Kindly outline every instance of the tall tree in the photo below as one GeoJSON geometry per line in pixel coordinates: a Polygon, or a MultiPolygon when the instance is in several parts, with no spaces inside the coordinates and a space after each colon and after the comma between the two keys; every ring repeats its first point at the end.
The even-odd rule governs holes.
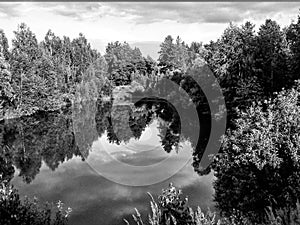
{"type": "Polygon", "coordinates": [[[186,71],[188,66],[189,61],[189,57],[188,46],[183,42],[179,36],[177,36],[175,44],[175,53],[174,66],[183,70],[184,71],[186,71]]]}
{"type": "Polygon", "coordinates": [[[72,44],[72,68],[75,76],[73,81],[78,84],[82,79],[83,74],[91,64],[95,61],[97,57],[97,52],[93,51],[90,45],[85,37],[82,33],[80,33],[78,38],[76,38],[72,41],[71,46],[72,44]]]}
{"type": "Polygon", "coordinates": [[[230,24],[228,28],[226,28],[220,39],[205,46],[206,49],[205,58],[218,80],[223,90],[223,93],[229,110],[239,105],[246,105],[261,95],[259,84],[256,77],[255,58],[255,42],[254,27],[251,23],[247,22],[240,27],[233,24],[230,24]]]}
{"type": "Polygon", "coordinates": [[[257,40],[257,61],[259,72],[259,79],[261,80],[264,91],[266,95],[270,95],[275,91],[279,91],[286,83],[291,81],[287,78],[288,73],[287,62],[286,63],[287,56],[284,50],[284,35],[279,26],[275,21],[268,19],[260,28],[258,33],[257,40]]]}
{"type": "Polygon", "coordinates": [[[57,36],[50,30],[46,33],[44,40],[41,42],[40,46],[42,50],[42,56],[40,60],[39,61],[39,67],[40,67],[39,71],[43,74],[43,78],[46,78],[48,84],[52,89],[56,89],[53,91],[59,92],[57,91],[63,92],[63,91],[65,84],[64,76],[66,72],[65,71],[65,67],[63,54],[62,50],[63,50],[62,46],[63,44],[61,39],[57,36]]]}
{"type": "Polygon", "coordinates": [[[17,31],[14,31],[15,37],[12,41],[12,56],[10,62],[12,69],[12,73],[15,79],[20,80],[21,74],[25,74],[33,70],[35,61],[41,56],[41,52],[39,50],[38,43],[35,35],[25,23],[21,23],[23,24],[19,25],[17,31]]]}
{"type": "Polygon", "coordinates": [[[109,79],[113,80],[116,85],[122,85],[131,83],[133,74],[138,73],[145,74],[147,70],[146,65],[145,59],[142,55],[141,51],[137,48],[132,49],[128,43],[124,42],[123,44],[119,42],[115,42],[113,43],[109,43],[106,48],[106,52],[104,56],[108,66],[108,71],[109,79]]]}
{"type": "Polygon", "coordinates": [[[72,50],[71,41],[69,37],[64,36],[62,42],[62,46],[61,53],[62,51],[61,58],[62,56],[61,65],[60,63],[61,67],[60,68],[62,72],[62,74],[64,78],[64,91],[62,92],[66,93],[70,91],[73,74],[73,72],[71,68],[72,62],[72,50]]]}
{"type": "Polygon", "coordinates": [[[164,42],[160,45],[161,48],[159,52],[157,53],[161,54],[159,56],[158,62],[159,60],[159,64],[164,65],[168,67],[173,67],[174,65],[174,60],[176,56],[175,55],[175,46],[173,42],[173,39],[171,35],[169,35],[165,38],[164,42]]]}
{"type": "Polygon", "coordinates": [[[3,30],[0,29],[0,48],[5,60],[9,60],[10,56],[8,41],[6,36],[3,30]]]}
{"type": "Polygon", "coordinates": [[[45,50],[50,56],[58,57],[62,57],[61,52],[62,54],[62,40],[57,36],[50,30],[46,33],[46,34],[44,39],[42,43],[42,46],[45,50]]]}
{"type": "Polygon", "coordinates": [[[12,42],[12,52],[10,60],[11,69],[13,82],[14,82],[14,86],[17,94],[18,101],[21,101],[23,96],[22,89],[23,82],[22,81],[23,78],[26,78],[27,75],[35,73],[35,64],[37,60],[42,55],[38,47],[38,43],[35,35],[29,28],[26,24],[22,23],[22,24],[18,26],[18,30],[14,31],[15,37],[12,42]]]}
{"type": "Polygon", "coordinates": [[[192,42],[189,48],[189,50],[197,54],[200,54],[201,52],[202,46],[203,48],[202,42],[192,42]]]}
{"type": "Polygon", "coordinates": [[[291,54],[289,58],[289,64],[290,70],[289,68],[290,73],[290,77],[295,80],[298,79],[300,79],[300,15],[298,15],[298,19],[297,22],[292,23],[287,29],[286,34],[286,36],[289,48],[291,52],[291,54]]]}

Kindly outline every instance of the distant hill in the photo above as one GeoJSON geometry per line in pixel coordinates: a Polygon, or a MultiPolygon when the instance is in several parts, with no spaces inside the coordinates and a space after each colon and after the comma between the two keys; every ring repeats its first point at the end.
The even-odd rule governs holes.
{"type": "MultiPolygon", "coordinates": [[[[127,42],[129,43],[131,47],[137,47],[141,50],[142,54],[146,57],[148,55],[155,60],[157,60],[159,55],[158,52],[160,50],[160,46],[161,42],[157,41],[142,41],[140,42],[127,42]]],[[[101,55],[104,55],[105,53],[105,49],[109,41],[102,40],[98,39],[91,39],[89,40],[93,48],[98,49],[96,50],[100,51],[101,55]]]]}

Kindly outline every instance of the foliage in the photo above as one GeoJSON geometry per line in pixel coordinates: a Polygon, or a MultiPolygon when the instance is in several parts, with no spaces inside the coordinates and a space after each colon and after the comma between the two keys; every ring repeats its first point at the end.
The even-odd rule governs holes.
{"type": "Polygon", "coordinates": [[[154,62],[149,58],[144,58],[139,48],[131,48],[129,44],[125,42],[123,44],[119,42],[115,42],[113,43],[109,43],[106,49],[106,53],[104,56],[108,66],[108,71],[109,79],[113,81],[115,85],[126,85],[130,84],[133,80],[133,74],[137,73],[145,76],[149,72],[151,73],[153,66],[154,62]]]}
{"type": "Polygon", "coordinates": [[[5,59],[5,60],[9,60],[10,56],[8,41],[8,40],[3,30],[1,28],[0,31],[0,50],[3,55],[5,59]]]}
{"type": "Polygon", "coordinates": [[[79,34],[79,37],[71,40],[67,37],[61,38],[57,36],[49,29],[43,41],[39,44],[35,35],[26,24],[22,23],[14,33],[15,37],[12,41],[12,48],[9,52],[6,36],[2,30],[0,32],[0,65],[1,93],[1,118],[10,111],[13,111],[12,115],[16,116],[33,114],[39,111],[52,111],[57,110],[64,106],[73,99],[76,91],[84,79],[90,79],[90,71],[94,71],[93,82],[97,84],[97,88],[106,87],[109,82],[106,75],[107,66],[104,58],[97,51],[92,48],[83,34],[79,34]]]}
{"type": "Polygon", "coordinates": [[[278,91],[287,84],[290,85],[293,80],[288,76],[287,53],[287,46],[285,40],[285,35],[278,24],[274,21],[268,19],[260,28],[258,32],[257,41],[257,49],[256,54],[257,62],[256,64],[261,85],[263,88],[266,95],[270,95],[273,91],[278,91]]]}
{"type": "Polygon", "coordinates": [[[290,52],[289,53],[289,59],[288,57],[289,63],[289,76],[293,79],[300,79],[300,30],[300,15],[298,15],[297,21],[292,23],[286,30],[286,40],[288,44],[290,52]]]}
{"type": "Polygon", "coordinates": [[[44,40],[39,43],[35,35],[26,24],[22,23],[14,33],[15,37],[12,41],[12,49],[8,49],[8,41],[4,32],[0,29],[0,43],[2,55],[1,68],[5,68],[5,73],[1,72],[1,78],[5,79],[5,86],[10,88],[5,92],[12,97],[5,97],[5,103],[2,102],[2,114],[12,111],[19,115],[30,114],[40,111],[56,110],[72,100],[77,89],[88,70],[94,70],[97,83],[101,84],[102,93],[108,94],[113,85],[128,85],[134,80],[146,87],[161,77],[172,77],[177,70],[186,74],[193,66],[196,59],[204,58],[220,83],[229,110],[233,115],[235,107],[248,107],[252,101],[273,95],[274,91],[278,91],[283,87],[290,87],[295,79],[299,79],[299,53],[300,34],[299,19],[284,30],[274,21],[268,19],[260,28],[258,33],[254,33],[254,25],[248,22],[241,26],[230,24],[224,31],[223,35],[216,41],[203,46],[201,42],[192,42],[189,46],[178,36],[175,40],[169,34],[162,43],[159,53],[158,65],[149,57],[143,57],[139,48],[133,48],[127,43],[114,42],[107,45],[104,57],[91,47],[84,35],[80,33],[78,37],[72,40],[66,36],[62,38],[56,35],[50,29],[46,34],[44,40]]]}
{"type": "MultiPolygon", "coordinates": [[[[152,213],[149,217],[149,225],[216,225],[222,222],[216,219],[216,215],[209,210],[205,213],[198,207],[195,212],[191,207],[188,206],[188,198],[181,199],[181,194],[182,194],[181,190],[177,190],[171,183],[169,188],[163,191],[162,195],[160,195],[158,199],[158,204],[154,199],[152,195],[148,193],[151,199],[150,204],[152,213]]],[[[136,225],[141,225],[145,224],[138,210],[136,208],[136,214],[132,215],[136,225]]],[[[125,223],[129,225],[128,221],[124,219],[125,223]]]]}
{"type": "Polygon", "coordinates": [[[58,113],[49,113],[47,114],[43,114],[35,115],[35,117],[23,117],[5,122],[3,120],[0,124],[0,174],[4,180],[10,181],[14,177],[15,167],[19,172],[19,176],[21,176],[26,183],[30,183],[39,172],[42,165],[42,159],[51,170],[54,170],[63,162],[70,159],[74,156],[81,156],[81,153],[78,148],[76,143],[72,124],[71,115],[68,114],[62,115],[58,113]]]}
{"type": "Polygon", "coordinates": [[[168,66],[174,66],[173,64],[175,57],[175,47],[173,43],[173,39],[171,35],[169,35],[165,38],[164,42],[160,45],[161,49],[159,52],[159,57],[158,61],[167,65],[168,66]]]}
{"type": "Polygon", "coordinates": [[[266,221],[268,221],[267,223],[271,225],[283,225],[287,224],[292,225],[300,224],[300,206],[299,202],[297,202],[296,207],[291,208],[289,207],[285,207],[278,210],[275,210],[275,213],[270,206],[266,211],[266,221]]]}
{"type": "MultiPolygon", "coordinates": [[[[145,223],[142,216],[136,208],[135,210],[135,214],[132,215],[134,224],[141,225],[147,224],[152,225],[202,225],[285,225],[289,224],[293,225],[299,224],[300,220],[300,206],[298,201],[295,207],[284,207],[279,209],[275,209],[272,207],[268,207],[263,211],[264,215],[263,219],[260,223],[252,222],[246,217],[245,217],[241,211],[234,209],[230,215],[217,218],[216,212],[212,212],[208,209],[206,213],[202,211],[200,207],[197,207],[196,211],[187,205],[187,198],[183,199],[181,198],[182,192],[170,184],[169,188],[163,191],[162,195],[160,195],[157,203],[154,199],[152,195],[148,193],[151,199],[150,203],[151,213],[148,217],[148,223],[145,223]]],[[[128,225],[130,224],[125,218],[124,222],[128,225]]]]}
{"type": "Polygon", "coordinates": [[[239,118],[235,120],[235,129],[229,129],[223,140],[223,144],[220,154],[214,156],[212,167],[217,178],[214,185],[216,193],[215,198],[218,207],[224,215],[230,215],[235,208],[253,221],[262,221],[265,207],[271,206],[275,209],[285,207],[294,207],[300,195],[300,191],[299,187],[300,179],[299,173],[300,169],[299,159],[300,129],[300,109],[299,98],[300,96],[299,81],[294,88],[280,92],[274,100],[266,101],[264,104],[260,103],[252,105],[249,109],[239,112],[239,118]]]}
{"type": "Polygon", "coordinates": [[[258,81],[257,70],[255,66],[256,60],[255,55],[258,48],[256,45],[256,38],[254,32],[254,25],[248,22],[246,22],[243,26],[239,27],[231,23],[225,30],[222,36],[216,42],[212,42],[208,45],[204,46],[206,50],[203,56],[216,77],[222,89],[222,92],[225,98],[227,109],[232,114],[233,109],[238,106],[248,106],[253,101],[261,97],[261,85],[258,81]]]}
{"type": "Polygon", "coordinates": [[[12,73],[18,85],[21,81],[22,74],[26,76],[26,75],[34,70],[36,61],[38,60],[41,55],[41,53],[38,47],[38,42],[35,35],[26,24],[22,23],[22,24],[18,26],[18,30],[14,31],[15,37],[12,41],[12,52],[10,62],[12,69],[12,73]]]}
{"type": "Polygon", "coordinates": [[[48,203],[42,206],[36,198],[32,200],[26,197],[24,200],[21,200],[17,190],[5,182],[2,182],[0,188],[0,223],[3,225],[12,225],[10,224],[19,225],[31,224],[42,225],[62,225],[67,224],[71,209],[69,208],[66,209],[63,204],[59,201],[56,205],[52,205],[48,203]]]}
{"type": "Polygon", "coordinates": [[[9,70],[9,65],[7,61],[5,60],[4,56],[0,50],[0,119],[2,115],[3,116],[8,109],[13,103],[14,97],[14,92],[10,82],[11,78],[11,74],[9,70]]]}
{"type": "MultiPolygon", "coordinates": [[[[161,49],[159,52],[159,58],[158,60],[160,65],[165,66],[165,67],[173,70],[174,69],[180,69],[184,71],[186,71],[187,68],[190,62],[190,56],[191,52],[188,45],[183,41],[181,39],[178,35],[174,44],[173,39],[171,35],[168,35],[165,39],[163,43],[160,45],[161,49]]],[[[193,45],[191,49],[195,51],[198,51],[199,45],[198,47],[196,43],[193,43],[193,45]]]]}

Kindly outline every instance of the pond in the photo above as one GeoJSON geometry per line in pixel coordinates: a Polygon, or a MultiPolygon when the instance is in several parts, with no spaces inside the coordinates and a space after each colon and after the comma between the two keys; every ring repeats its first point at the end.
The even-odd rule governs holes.
{"type": "Polygon", "coordinates": [[[93,225],[101,225],[124,224],[123,217],[131,221],[131,215],[136,207],[146,219],[150,208],[148,191],[156,198],[170,183],[183,190],[184,195],[189,196],[189,204],[194,207],[199,205],[203,209],[214,208],[213,195],[214,191],[212,185],[214,178],[212,173],[201,174],[199,170],[199,154],[201,156],[201,148],[207,144],[207,140],[210,130],[210,121],[206,116],[198,117],[200,123],[195,121],[189,108],[182,107],[174,109],[172,104],[157,98],[146,98],[138,102],[126,104],[113,104],[113,101],[103,101],[99,99],[95,102],[87,102],[75,104],[71,109],[59,112],[43,113],[1,122],[0,127],[0,146],[8,146],[12,152],[3,156],[8,165],[2,166],[3,174],[18,189],[21,196],[37,197],[43,202],[55,202],[60,200],[73,209],[69,224],[80,225],[84,224],[93,225]],[[182,117],[186,112],[189,116],[182,117]]]}

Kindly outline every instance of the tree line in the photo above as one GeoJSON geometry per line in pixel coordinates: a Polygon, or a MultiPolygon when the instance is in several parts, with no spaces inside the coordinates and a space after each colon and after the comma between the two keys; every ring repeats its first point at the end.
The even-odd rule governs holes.
{"type": "Polygon", "coordinates": [[[229,110],[238,106],[248,106],[252,101],[256,101],[271,97],[275,92],[279,92],[283,88],[292,87],[295,80],[300,79],[300,72],[299,68],[300,62],[300,16],[298,20],[283,28],[275,21],[268,19],[259,28],[258,32],[255,32],[255,26],[249,22],[239,26],[230,23],[220,38],[205,45],[200,42],[192,42],[189,46],[178,37],[174,40],[171,36],[167,36],[161,46],[159,58],[159,64],[171,69],[179,69],[185,71],[194,63],[196,58],[200,57],[204,59],[218,80],[225,98],[227,107],[229,110]]]}
{"type": "Polygon", "coordinates": [[[144,57],[139,48],[133,48],[127,43],[113,42],[108,44],[104,55],[93,49],[84,35],[80,33],[78,37],[72,40],[65,36],[61,38],[49,30],[42,41],[39,43],[35,35],[25,23],[20,24],[14,34],[11,48],[9,48],[8,41],[3,30],[0,30],[0,89],[1,93],[0,102],[0,116],[11,114],[31,114],[37,111],[55,110],[73,99],[77,86],[86,80],[95,80],[102,90],[108,89],[115,85],[126,85],[138,78],[146,80],[161,75],[170,77],[173,71],[178,71],[184,75],[194,64],[196,59],[203,58],[217,78],[225,97],[226,103],[229,109],[242,105],[246,105],[254,100],[270,97],[283,88],[292,87],[293,81],[300,78],[300,17],[298,20],[283,28],[275,21],[268,19],[259,28],[258,32],[255,32],[255,26],[249,22],[239,26],[230,23],[220,38],[205,45],[201,42],[193,42],[189,45],[177,37],[175,41],[169,34],[160,45],[159,57],[157,62],[150,57],[144,57]]]}
{"type": "Polygon", "coordinates": [[[0,115],[2,116],[7,113],[20,115],[29,114],[39,111],[46,111],[58,109],[73,99],[78,86],[87,80],[94,80],[103,87],[113,85],[129,84],[131,74],[138,71],[143,74],[149,72],[154,61],[150,57],[144,58],[138,48],[132,49],[126,42],[122,44],[118,42],[108,44],[104,57],[96,50],[91,47],[84,35],[80,33],[78,37],[72,40],[65,36],[61,38],[57,36],[49,29],[43,41],[39,42],[34,34],[26,24],[22,23],[14,33],[15,37],[12,41],[12,45],[9,49],[8,41],[3,30],[0,30],[0,90],[1,94],[0,99],[0,115]]]}

